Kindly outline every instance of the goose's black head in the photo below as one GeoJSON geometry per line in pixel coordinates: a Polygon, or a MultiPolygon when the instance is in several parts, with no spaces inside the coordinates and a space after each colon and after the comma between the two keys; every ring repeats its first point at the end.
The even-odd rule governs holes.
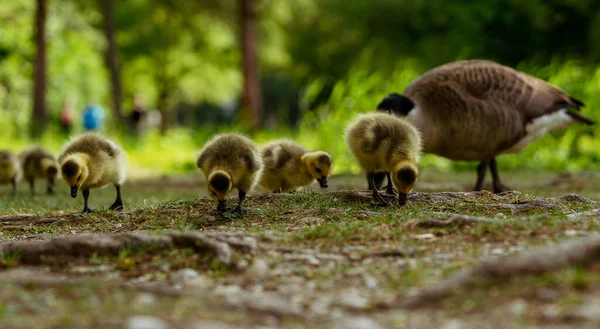
{"type": "Polygon", "coordinates": [[[389,112],[401,117],[407,116],[411,110],[415,108],[415,103],[407,97],[396,93],[391,93],[382,100],[377,107],[377,110],[380,111],[389,112]]]}

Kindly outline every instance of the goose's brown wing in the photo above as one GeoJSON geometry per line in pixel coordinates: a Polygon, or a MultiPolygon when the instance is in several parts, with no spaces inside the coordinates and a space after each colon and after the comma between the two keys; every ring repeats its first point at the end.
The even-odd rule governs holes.
{"type": "MultiPolygon", "coordinates": [[[[468,61],[461,61],[443,65],[428,72],[408,87],[405,93],[410,99],[412,94],[416,94],[416,102],[423,98],[422,89],[429,95],[437,89],[446,84],[454,85],[459,97],[471,104],[478,100],[486,104],[500,107],[502,111],[515,112],[521,116],[525,124],[538,117],[566,108],[578,109],[583,103],[570,97],[566,92],[542,80],[491,61],[479,60],[472,60],[468,61]]],[[[579,115],[574,115],[575,119],[584,118],[579,115]]],[[[590,120],[586,119],[581,121],[586,122],[590,120]]]]}

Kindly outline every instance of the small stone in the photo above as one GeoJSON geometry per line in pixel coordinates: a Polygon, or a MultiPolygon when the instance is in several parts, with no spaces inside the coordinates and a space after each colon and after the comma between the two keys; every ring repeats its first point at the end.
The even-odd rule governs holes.
{"type": "Polygon", "coordinates": [[[421,234],[413,235],[413,238],[421,240],[424,240],[435,239],[435,235],[431,233],[424,233],[426,234],[421,234]]]}
{"type": "Polygon", "coordinates": [[[365,279],[365,284],[367,288],[374,289],[378,287],[379,285],[379,284],[378,280],[373,277],[369,276],[368,275],[365,279]]]}
{"type": "Polygon", "coordinates": [[[242,290],[240,286],[234,285],[223,285],[221,286],[217,286],[215,289],[214,293],[219,296],[227,296],[238,295],[240,294],[242,290]]]}
{"type": "Polygon", "coordinates": [[[135,305],[141,306],[142,307],[146,307],[155,304],[157,300],[156,296],[150,293],[140,293],[134,298],[133,303],[135,305]]]}
{"type": "Polygon", "coordinates": [[[198,272],[192,269],[188,268],[183,268],[185,269],[181,269],[174,273],[170,275],[170,280],[172,284],[185,284],[188,282],[199,278],[200,276],[198,272]]]}
{"type": "Polygon", "coordinates": [[[462,329],[463,327],[462,321],[456,319],[452,319],[447,321],[441,326],[441,329],[462,329]]]}
{"type": "Polygon", "coordinates": [[[560,295],[557,290],[551,289],[542,289],[538,291],[537,296],[538,299],[543,302],[553,302],[557,301],[560,297],[560,295]]]}
{"type": "Polygon", "coordinates": [[[291,254],[285,254],[284,256],[284,260],[291,261],[297,261],[299,260],[304,261],[310,265],[317,266],[320,264],[320,261],[314,256],[310,254],[301,254],[297,255],[291,254]]]}
{"type": "Polygon", "coordinates": [[[168,323],[161,319],[157,317],[144,315],[137,315],[128,318],[126,322],[126,329],[165,329],[169,328],[168,323]]]}
{"type": "Polygon", "coordinates": [[[203,321],[198,321],[193,323],[189,328],[190,329],[235,329],[239,327],[224,322],[209,320],[201,320],[203,321]]]}
{"type": "Polygon", "coordinates": [[[236,267],[237,269],[242,271],[247,269],[249,265],[249,262],[245,259],[241,259],[236,263],[236,267]]]}
{"type": "Polygon", "coordinates": [[[566,230],[565,233],[566,236],[577,236],[586,235],[586,232],[578,230],[566,230]]]}
{"type": "Polygon", "coordinates": [[[245,276],[248,281],[258,281],[263,279],[267,276],[269,268],[268,264],[265,260],[260,258],[256,258],[247,270],[245,276]]]}
{"type": "Polygon", "coordinates": [[[406,260],[402,259],[399,259],[394,262],[394,266],[400,268],[405,268],[409,266],[408,262],[406,260]]]}
{"type": "Polygon", "coordinates": [[[342,307],[352,309],[359,310],[367,308],[369,304],[369,300],[359,294],[357,290],[351,289],[353,290],[347,290],[342,292],[338,297],[335,304],[342,307]]]}
{"type": "Polygon", "coordinates": [[[198,218],[198,224],[205,224],[214,222],[218,219],[214,216],[210,215],[204,215],[198,218]]]}
{"type": "Polygon", "coordinates": [[[511,311],[515,316],[519,316],[524,315],[528,308],[528,304],[525,300],[521,299],[517,299],[508,306],[511,311]]]}
{"type": "Polygon", "coordinates": [[[500,248],[496,248],[491,251],[491,254],[496,255],[502,255],[504,254],[504,250],[500,248]]]}
{"type": "Polygon", "coordinates": [[[104,264],[96,266],[76,266],[69,269],[69,272],[77,274],[95,274],[108,272],[114,269],[114,267],[110,265],[104,264]]]}
{"type": "Polygon", "coordinates": [[[315,217],[304,217],[299,220],[301,223],[309,225],[318,225],[323,223],[324,221],[324,219],[323,218],[315,217]]]}
{"type": "Polygon", "coordinates": [[[381,325],[374,320],[370,318],[360,316],[362,317],[344,317],[335,322],[332,327],[334,329],[385,329],[381,325]]]}
{"type": "Polygon", "coordinates": [[[122,228],[123,226],[123,224],[121,223],[116,223],[114,227],[118,229],[122,228]]]}
{"type": "Polygon", "coordinates": [[[600,301],[591,301],[583,304],[577,313],[581,317],[590,321],[596,321],[600,320],[600,301]]]}
{"type": "Polygon", "coordinates": [[[345,258],[343,255],[327,253],[320,253],[315,255],[318,259],[323,260],[332,260],[336,261],[345,260],[345,258]]]}

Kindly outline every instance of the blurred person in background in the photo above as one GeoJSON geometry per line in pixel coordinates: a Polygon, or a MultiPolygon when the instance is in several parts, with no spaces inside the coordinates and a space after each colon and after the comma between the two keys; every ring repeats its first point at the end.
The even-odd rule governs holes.
{"type": "Polygon", "coordinates": [[[73,126],[73,101],[71,97],[67,97],[65,100],[63,107],[60,114],[60,125],[64,134],[67,135],[71,134],[73,126]]]}
{"type": "Polygon", "coordinates": [[[133,110],[131,114],[131,122],[133,130],[136,135],[140,135],[144,131],[146,118],[147,114],[146,112],[144,100],[141,95],[135,95],[133,110]]]}
{"type": "Polygon", "coordinates": [[[84,130],[89,131],[99,130],[102,128],[105,116],[103,107],[97,104],[89,104],[84,108],[83,119],[84,130]]]}

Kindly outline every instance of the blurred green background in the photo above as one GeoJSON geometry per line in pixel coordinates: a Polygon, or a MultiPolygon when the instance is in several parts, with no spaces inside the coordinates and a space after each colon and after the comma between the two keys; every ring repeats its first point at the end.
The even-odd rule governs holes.
{"type": "MultiPolygon", "coordinates": [[[[82,112],[86,104],[97,103],[104,107],[107,115],[103,131],[123,144],[127,150],[130,166],[140,174],[194,172],[194,158],[208,137],[219,131],[236,131],[249,134],[261,143],[273,138],[288,137],[296,139],[310,148],[327,150],[335,157],[335,174],[359,171],[342,139],[344,127],[355,113],[373,111],[377,103],[390,92],[402,92],[407,84],[430,68],[453,60],[480,58],[494,60],[545,79],[586,103],[584,115],[600,121],[600,71],[597,65],[600,58],[600,0],[492,0],[488,1],[408,0],[343,1],[339,0],[207,0],[201,1],[179,0],[19,0],[0,2],[0,145],[14,151],[38,141],[57,153],[67,136],[59,127],[61,111],[69,99],[73,107],[73,132],[83,131],[82,112]],[[262,101],[258,123],[252,126],[242,114],[244,86],[244,51],[241,46],[245,17],[241,10],[242,5],[254,6],[256,30],[252,40],[256,46],[262,101]],[[38,132],[34,111],[34,72],[36,55],[40,48],[34,33],[39,27],[40,7],[46,7],[47,19],[43,27],[46,35],[47,91],[44,101],[47,116],[41,120],[46,128],[38,132]],[[110,4],[122,96],[122,116],[115,115],[114,96],[106,51],[109,44],[106,32],[106,4],[110,4]],[[136,97],[142,100],[146,112],[161,115],[162,121],[148,121],[142,129],[134,130],[128,122],[136,97]]],[[[576,126],[543,138],[516,155],[499,157],[500,167],[522,170],[597,170],[600,157],[600,142],[595,138],[600,126],[576,126]]],[[[422,167],[449,171],[474,168],[475,163],[450,162],[432,155],[424,157],[422,167]]]]}

